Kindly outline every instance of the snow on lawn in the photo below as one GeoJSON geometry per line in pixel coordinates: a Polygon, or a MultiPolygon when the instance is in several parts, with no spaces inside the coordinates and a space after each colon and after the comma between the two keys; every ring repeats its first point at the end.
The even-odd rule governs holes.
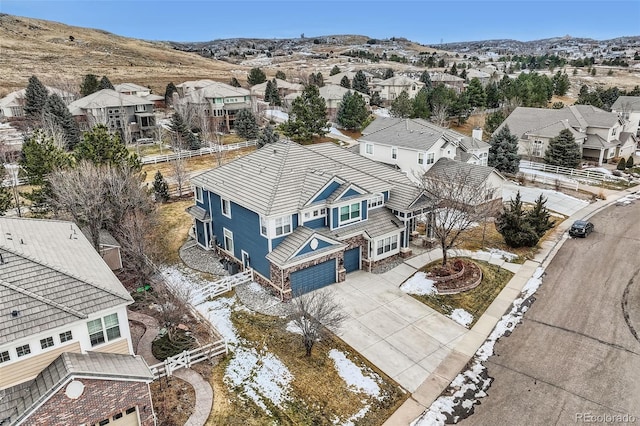
{"type": "Polygon", "coordinates": [[[293,321],[289,321],[286,326],[286,331],[296,334],[298,334],[302,335],[303,333],[302,329],[293,321]]]}
{"type": "Polygon", "coordinates": [[[400,288],[404,292],[409,294],[420,295],[426,295],[437,294],[437,290],[434,285],[434,281],[427,279],[425,272],[416,272],[413,276],[403,283],[400,288]]]}
{"type": "Polygon", "coordinates": [[[534,273],[533,277],[527,281],[519,297],[513,302],[511,310],[501,318],[487,339],[477,351],[472,361],[471,367],[456,376],[447,390],[453,392],[449,395],[442,395],[419,417],[412,422],[410,426],[425,426],[442,425],[446,423],[457,423],[460,417],[452,414],[457,406],[456,412],[462,412],[467,414],[463,418],[469,415],[474,405],[479,403],[478,399],[486,396],[486,391],[491,383],[492,379],[488,377],[486,368],[483,364],[493,353],[496,342],[503,336],[510,334],[521,320],[524,314],[532,302],[531,298],[542,283],[543,268],[538,268],[534,273]]]}
{"type": "Polygon", "coordinates": [[[265,110],[264,115],[265,113],[265,117],[278,123],[283,123],[287,121],[288,119],[288,113],[278,110],[265,110]]]}
{"type": "Polygon", "coordinates": [[[538,170],[524,168],[520,168],[519,171],[523,173],[523,174],[536,175],[549,178],[556,180],[568,182],[572,183],[576,183],[577,181],[564,175],[551,173],[538,170]]]}
{"type": "Polygon", "coordinates": [[[229,344],[235,345],[239,343],[239,340],[234,326],[231,320],[231,313],[234,308],[235,296],[231,298],[217,298],[211,301],[207,301],[197,306],[196,309],[207,319],[229,344]]]}
{"type": "Polygon", "coordinates": [[[591,168],[586,168],[581,170],[588,171],[599,172],[603,174],[611,175],[612,173],[611,171],[605,168],[599,167],[589,167],[591,168]]]}
{"type": "Polygon", "coordinates": [[[391,117],[390,112],[388,109],[384,108],[378,108],[373,111],[374,115],[381,117],[387,117],[385,118],[391,117]]]}
{"type": "Polygon", "coordinates": [[[337,371],[340,376],[345,382],[348,388],[357,392],[365,393],[373,397],[379,397],[380,392],[380,388],[375,379],[380,377],[373,373],[373,377],[363,374],[362,369],[346,357],[344,353],[335,349],[331,349],[328,354],[333,361],[337,371]]]}
{"type": "MultiPolygon", "coordinates": [[[[488,254],[489,254],[494,257],[498,257],[503,259],[508,262],[511,262],[519,257],[518,255],[510,252],[495,248],[490,248],[488,254]]],[[[486,253],[488,252],[481,251],[476,252],[479,253],[486,253]]]]}
{"type": "Polygon", "coordinates": [[[465,327],[469,326],[473,320],[473,315],[463,309],[458,308],[453,310],[453,311],[447,316],[459,324],[465,327]]]}
{"type": "Polygon", "coordinates": [[[288,393],[293,376],[282,362],[274,355],[265,351],[258,352],[255,348],[237,348],[225,371],[224,381],[233,388],[241,389],[243,394],[251,399],[266,412],[271,414],[264,401],[267,400],[281,408],[283,403],[289,399],[288,393]]]}

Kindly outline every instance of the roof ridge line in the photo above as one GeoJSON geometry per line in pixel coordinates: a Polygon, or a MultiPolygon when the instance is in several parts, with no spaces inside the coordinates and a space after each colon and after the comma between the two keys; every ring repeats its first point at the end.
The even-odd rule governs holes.
{"type": "Polygon", "coordinates": [[[14,285],[0,278],[0,284],[22,294],[33,298],[47,304],[71,314],[80,318],[84,319],[88,318],[88,315],[82,312],[54,301],[43,296],[37,294],[30,291],[14,285]]]}
{"type": "MultiPolygon", "coordinates": [[[[282,145],[286,145],[286,150],[284,154],[283,160],[281,163],[277,173],[277,179],[274,183],[273,188],[270,194],[270,199],[273,200],[277,191],[278,187],[283,175],[284,164],[288,158],[289,153],[290,149],[292,143],[297,143],[290,140],[287,144],[283,141],[282,145]]],[[[270,215],[273,207],[272,204],[267,211],[265,215],[270,215]]]]}
{"type": "Polygon", "coordinates": [[[2,246],[1,249],[9,252],[19,257],[25,258],[38,264],[42,266],[46,267],[70,277],[85,283],[125,300],[122,295],[110,289],[104,287],[96,283],[91,280],[86,278],[80,277],[68,271],[64,268],[57,266],[52,265],[39,259],[34,258],[32,255],[22,253],[18,253],[14,250],[10,249],[5,246],[2,246]]]}

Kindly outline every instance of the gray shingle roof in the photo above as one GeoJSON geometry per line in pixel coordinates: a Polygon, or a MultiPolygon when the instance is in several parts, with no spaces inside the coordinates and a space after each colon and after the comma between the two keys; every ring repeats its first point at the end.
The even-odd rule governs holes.
{"type": "Polygon", "coordinates": [[[0,317],[0,344],[86,318],[89,314],[132,302],[131,297],[76,225],[70,222],[12,218],[0,218],[0,312],[19,311],[19,316],[13,317],[8,315],[0,317]]]}
{"type": "Polygon", "coordinates": [[[419,189],[402,173],[387,166],[339,147],[332,143],[304,146],[288,141],[280,141],[260,149],[255,152],[212,170],[203,173],[192,178],[193,184],[204,188],[262,215],[273,217],[292,213],[303,206],[333,178],[338,178],[345,182],[353,183],[369,193],[379,193],[390,189],[392,198],[398,205],[410,203],[414,199],[402,198],[395,195],[394,187],[408,186],[418,193],[419,189]]]}
{"type": "Polygon", "coordinates": [[[493,168],[490,167],[455,161],[447,158],[441,158],[424,174],[427,176],[436,176],[440,178],[445,179],[449,177],[453,177],[461,173],[469,176],[469,182],[479,187],[486,182],[489,176],[493,173],[505,180],[505,178],[493,168]]]}
{"type": "Polygon", "coordinates": [[[640,111],[640,96],[619,96],[614,103],[611,108],[613,111],[620,112],[635,112],[640,111]]]}
{"type": "Polygon", "coordinates": [[[365,233],[371,238],[373,238],[403,229],[404,227],[401,221],[386,208],[379,208],[370,211],[367,220],[356,224],[343,227],[331,231],[336,237],[340,238],[365,233]]]}
{"type": "Polygon", "coordinates": [[[12,422],[25,417],[36,407],[51,397],[51,393],[56,391],[70,379],[76,377],[93,379],[118,379],[150,383],[154,378],[144,360],[139,356],[94,352],[89,352],[85,354],[71,353],[63,353],[44,369],[34,380],[6,389],[5,396],[12,404],[0,404],[0,420],[10,416],[12,422]]]}
{"type": "Polygon", "coordinates": [[[200,103],[204,99],[226,98],[231,97],[242,97],[250,95],[250,91],[240,87],[236,87],[220,82],[211,82],[211,83],[192,92],[185,96],[188,102],[195,103],[200,103]]]}
{"type": "Polygon", "coordinates": [[[69,110],[74,115],[80,115],[84,113],[83,111],[89,109],[97,109],[113,107],[143,105],[152,105],[153,102],[137,96],[124,94],[111,89],[103,89],[77,100],[69,104],[69,110]]]}

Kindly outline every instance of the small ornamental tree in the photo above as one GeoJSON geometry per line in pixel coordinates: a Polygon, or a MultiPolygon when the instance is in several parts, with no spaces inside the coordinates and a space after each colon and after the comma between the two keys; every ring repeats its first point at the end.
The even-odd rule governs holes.
{"type": "Polygon", "coordinates": [[[254,85],[263,83],[267,80],[266,75],[260,68],[252,68],[249,73],[247,80],[249,84],[249,85],[253,86],[254,85]]]}
{"type": "Polygon", "coordinates": [[[496,168],[499,171],[504,173],[513,174],[517,173],[519,169],[520,156],[518,154],[518,139],[516,135],[511,134],[508,125],[505,125],[500,131],[493,135],[490,141],[490,146],[488,158],[488,166],[496,168]]]}
{"type": "Polygon", "coordinates": [[[413,112],[413,102],[410,98],[406,90],[402,90],[402,91],[398,96],[392,103],[390,108],[390,112],[393,117],[406,118],[410,117],[413,112]]]}
{"type": "Polygon", "coordinates": [[[330,76],[332,76],[340,73],[341,72],[339,67],[336,65],[334,65],[330,72],[330,76]]]}
{"type": "Polygon", "coordinates": [[[39,120],[43,111],[44,106],[49,96],[46,88],[36,76],[31,76],[25,92],[25,99],[24,112],[27,117],[31,119],[39,120]]]}
{"type": "Polygon", "coordinates": [[[627,160],[626,164],[626,168],[628,168],[629,169],[634,167],[634,159],[632,154],[627,160]]]}
{"type": "Polygon", "coordinates": [[[238,112],[235,119],[234,126],[238,135],[246,139],[254,139],[258,137],[259,133],[259,128],[257,124],[256,120],[252,112],[248,109],[245,109],[238,112]]]}
{"type": "Polygon", "coordinates": [[[532,247],[536,245],[539,240],[538,234],[527,218],[526,212],[523,209],[520,192],[518,191],[515,198],[510,200],[509,205],[496,219],[495,225],[497,230],[503,237],[508,246],[515,248],[524,246],[527,247],[532,247]]]}
{"type": "Polygon", "coordinates": [[[165,105],[169,106],[172,105],[173,101],[173,94],[178,92],[177,91],[177,87],[173,84],[175,83],[171,82],[167,84],[164,97],[165,97],[165,105]]]}
{"type": "Polygon", "coordinates": [[[345,87],[343,88],[351,89],[351,84],[349,79],[346,75],[344,76],[343,76],[340,82],[340,86],[345,87]]]}
{"type": "Polygon", "coordinates": [[[344,96],[337,112],[337,121],[339,125],[346,129],[353,130],[360,130],[363,124],[369,116],[366,106],[366,103],[361,93],[348,91],[344,96]]]}
{"type": "Polygon", "coordinates": [[[626,168],[626,162],[627,162],[625,158],[623,156],[619,161],[617,165],[617,170],[624,171],[626,168]]]}
{"type": "Polygon", "coordinates": [[[155,197],[156,202],[166,203],[169,200],[168,184],[166,180],[163,176],[159,169],[154,176],[153,186],[153,190],[155,197]]]}
{"type": "Polygon", "coordinates": [[[540,239],[549,229],[553,228],[554,222],[550,219],[551,215],[546,207],[546,200],[541,193],[536,200],[533,208],[526,213],[526,220],[533,229],[540,239]]]}
{"type": "Polygon", "coordinates": [[[545,153],[545,162],[552,165],[570,168],[575,168],[580,164],[581,156],[580,148],[576,142],[572,132],[568,129],[564,129],[560,131],[559,135],[551,139],[548,147],[545,153]]]}
{"type": "Polygon", "coordinates": [[[359,69],[356,73],[351,84],[354,90],[362,93],[369,94],[370,91],[366,77],[363,71],[359,69]]]}

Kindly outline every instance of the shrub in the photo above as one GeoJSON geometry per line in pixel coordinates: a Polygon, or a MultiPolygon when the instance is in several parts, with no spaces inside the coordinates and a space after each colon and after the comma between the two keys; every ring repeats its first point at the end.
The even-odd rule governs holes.
{"type": "Polygon", "coordinates": [[[623,156],[619,161],[617,165],[617,170],[623,171],[627,168],[626,164],[627,161],[623,156]]]}
{"type": "Polygon", "coordinates": [[[627,159],[626,164],[626,168],[629,169],[630,169],[634,167],[634,162],[633,155],[632,155],[627,159]]]}

